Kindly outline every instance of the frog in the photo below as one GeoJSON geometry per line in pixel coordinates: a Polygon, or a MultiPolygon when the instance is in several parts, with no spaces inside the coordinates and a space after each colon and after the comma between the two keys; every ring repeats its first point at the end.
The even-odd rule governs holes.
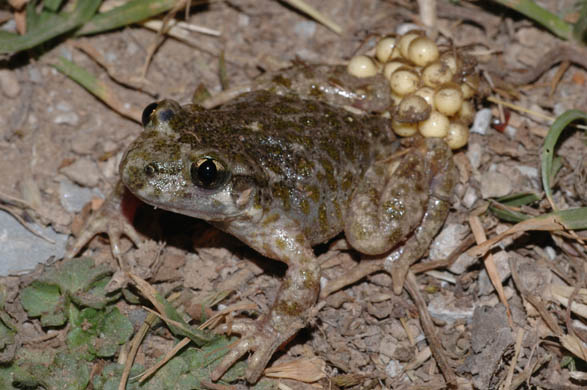
{"type": "MultiPolygon", "coordinates": [[[[242,336],[211,373],[212,380],[217,380],[237,361],[249,354],[245,378],[250,383],[257,382],[275,351],[309,323],[312,309],[319,297],[321,281],[320,264],[312,247],[329,240],[343,232],[350,246],[367,257],[385,256],[393,251],[398,257],[391,267],[395,292],[400,292],[407,267],[422,256],[447,217],[456,176],[451,150],[442,139],[415,137],[402,141],[393,134],[390,118],[379,113],[389,106],[387,83],[379,77],[359,79],[349,75],[342,66],[304,66],[264,77],[238,92],[227,103],[209,109],[193,103],[182,105],[173,100],[162,100],[145,107],[142,119],[144,130],[126,149],[119,168],[121,182],[104,206],[112,214],[119,211],[116,205],[125,190],[154,207],[204,220],[241,241],[265,257],[284,263],[287,269],[271,308],[258,317],[220,326],[219,331],[233,332],[242,336]],[[395,266],[404,271],[393,273],[395,266]]],[[[76,253],[98,232],[108,231],[114,255],[119,255],[118,240],[124,234],[140,246],[140,238],[129,223],[120,218],[106,226],[98,218],[92,219],[69,253],[76,253]]]]}

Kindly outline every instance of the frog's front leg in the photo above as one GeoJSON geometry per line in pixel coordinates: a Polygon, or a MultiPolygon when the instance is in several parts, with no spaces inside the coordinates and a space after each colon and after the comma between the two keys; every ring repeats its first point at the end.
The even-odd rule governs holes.
{"type": "Polygon", "coordinates": [[[397,260],[385,265],[385,269],[392,274],[394,290],[398,295],[401,291],[409,266],[425,254],[432,240],[444,222],[449,210],[449,199],[456,180],[456,172],[450,150],[443,140],[433,138],[425,139],[418,138],[414,141],[414,145],[406,151],[404,155],[375,163],[367,172],[352,197],[347,214],[345,225],[346,236],[352,246],[363,253],[371,255],[380,255],[401,244],[397,260]]]}
{"type": "Polygon", "coordinates": [[[256,321],[246,321],[230,326],[222,326],[219,331],[229,331],[241,334],[241,339],[229,352],[211,374],[212,380],[217,380],[239,359],[250,351],[254,353],[249,357],[246,374],[246,378],[249,383],[254,383],[258,380],[273,354],[280,346],[291,340],[296,333],[308,323],[310,310],[316,301],[319,293],[319,283],[320,267],[309,243],[303,235],[288,227],[273,227],[269,232],[241,238],[248,244],[264,255],[285,262],[289,267],[270,311],[262,316],[256,321]]]}

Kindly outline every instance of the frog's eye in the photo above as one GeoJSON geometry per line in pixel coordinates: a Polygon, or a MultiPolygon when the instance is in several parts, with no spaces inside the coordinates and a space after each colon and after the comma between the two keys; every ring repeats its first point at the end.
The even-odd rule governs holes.
{"type": "Polygon", "coordinates": [[[144,126],[145,126],[149,123],[151,115],[154,111],[157,108],[158,104],[157,102],[150,103],[152,104],[147,105],[143,111],[141,120],[143,125],[144,126]]]}
{"type": "Polygon", "coordinates": [[[200,158],[197,162],[191,163],[190,172],[193,183],[207,189],[214,189],[219,187],[226,182],[228,176],[228,172],[222,163],[210,157],[200,158]]]}

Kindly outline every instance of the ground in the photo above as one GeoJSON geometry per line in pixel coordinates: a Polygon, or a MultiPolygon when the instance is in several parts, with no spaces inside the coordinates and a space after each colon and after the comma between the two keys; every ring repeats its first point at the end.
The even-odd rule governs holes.
{"type": "MultiPolygon", "coordinates": [[[[120,101],[139,112],[150,102],[165,97],[188,103],[201,83],[213,94],[221,91],[219,55],[224,54],[226,79],[232,86],[297,62],[344,64],[355,54],[369,52],[379,36],[392,34],[401,23],[419,23],[415,2],[360,0],[314,2],[316,7],[344,29],[339,35],[279,1],[218,1],[192,8],[188,22],[220,31],[220,37],[193,33],[194,46],[169,38],[161,44],[147,70],[145,92],[112,82],[103,68],[67,41],[56,44],[39,58],[18,56],[1,62],[5,80],[0,91],[3,113],[0,117],[0,195],[23,199],[35,208],[38,221],[65,235],[78,230],[89,209],[80,210],[88,200],[109,194],[118,179],[117,165],[127,145],[143,130],[140,125],[121,116],[51,66],[62,55],[95,74],[114,89],[120,101]],[[82,196],[82,205],[69,206],[68,196],[82,196]],[[5,78],[17,80],[16,86],[5,78]]],[[[587,382],[575,373],[584,373],[586,335],[585,314],[565,312],[567,299],[574,287],[577,301],[585,300],[585,247],[570,237],[533,231],[502,242],[493,255],[511,312],[512,328],[482,260],[460,255],[473,245],[469,221],[476,214],[490,237],[512,226],[484,210],[488,199],[527,191],[541,194],[540,152],[550,121],[543,117],[513,111],[504,132],[492,128],[471,135],[468,145],[454,154],[460,176],[445,229],[427,257],[413,270],[450,369],[463,387],[496,388],[512,367],[513,383],[525,388],[584,388],[587,382]],[[451,260],[449,269],[425,262],[451,260]],[[571,287],[566,293],[554,292],[552,285],[571,287]]],[[[353,385],[393,388],[444,388],[448,379],[422,323],[422,312],[409,293],[392,294],[390,276],[378,272],[320,301],[311,325],[275,357],[273,365],[299,357],[317,357],[325,362],[326,377],[317,382],[327,388],[338,374],[352,374],[353,385]]],[[[137,272],[162,292],[180,291],[186,313],[199,317],[202,299],[218,291],[234,290],[221,304],[226,305],[248,300],[266,309],[274,297],[285,267],[261,256],[205,223],[140,206],[135,220],[147,240],[166,242],[161,247],[152,242],[139,252],[127,241],[122,249],[137,272]]],[[[483,72],[500,80],[535,67],[549,50],[562,44],[560,40],[522,16],[489,2],[461,3],[465,13],[457,13],[452,2],[439,1],[438,29],[458,47],[471,45],[483,72]]],[[[586,69],[572,63],[561,76],[558,64],[526,85],[497,88],[492,95],[552,118],[567,110],[587,108],[586,69]]],[[[80,39],[103,55],[107,63],[123,80],[139,77],[156,33],[139,26],[80,39]]],[[[563,164],[555,179],[555,200],[560,209],[587,206],[587,149],[584,130],[568,130],[558,149],[563,164]]],[[[42,273],[41,265],[31,274],[1,278],[8,312],[19,325],[20,341],[43,339],[48,329],[26,315],[19,303],[19,291],[42,273]]],[[[342,249],[343,235],[318,249],[325,279],[333,280],[361,260],[358,253],[342,249]]],[[[168,332],[151,335],[136,359],[148,366],[172,346],[168,332]]],[[[94,239],[85,252],[99,263],[117,269],[105,237],[94,239]]],[[[540,3],[557,14],[572,10],[573,1],[544,1],[540,3]]],[[[497,105],[479,98],[477,109],[490,108],[498,118],[497,105]]],[[[522,211],[550,211],[545,199],[522,211]]],[[[45,347],[55,347],[64,340],[60,337],[43,341],[45,347]]],[[[308,386],[296,381],[285,382],[292,388],[308,386]]],[[[130,303],[117,304],[122,312],[130,311],[130,303]]],[[[29,215],[17,208],[16,213],[31,223],[29,215]]]]}

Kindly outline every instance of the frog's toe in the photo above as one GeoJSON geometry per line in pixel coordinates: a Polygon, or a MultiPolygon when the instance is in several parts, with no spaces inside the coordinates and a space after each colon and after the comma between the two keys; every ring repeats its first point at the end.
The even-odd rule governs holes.
{"type": "Polygon", "coordinates": [[[102,233],[106,233],[109,239],[112,253],[115,258],[119,259],[121,254],[120,247],[120,240],[122,236],[126,236],[132,241],[135,246],[139,247],[142,241],[138,233],[132,225],[127,221],[125,216],[121,215],[104,215],[98,211],[98,214],[91,217],[80,234],[65,254],[66,258],[71,258],[80,252],[84,246],[88,244],[94,236],[102,233]]]}
{"type": "MultiPolygon", "coordinates": [[[[236,345],[232,347],[227,355],[223,359],[219,365],[215,368],[210,377],[214,381],[216,381],[222,377],[227,370],[249,351],[253,349],[254,345],[254,339],[253,335],[248,337],[243,337],[236,345]]],[[[247,377],[248,380],[248,374],[247,377]]]]}
{"type": "Polygon", "coordinates": [[[225,332],[229,329],[233,332],[243,335],[241,339],[229,352],[211,374],[211,379],[215,381],[221,378],[227,370],[248,352],[254,352],[248,359],[245,377],[249,383],[256,383],[262,374],[273,354],[278,347],[288,341],[299,327],[295,325],[295,329],[284,331],[277,331],[267,322],[249,321],[245,321],[234,324],[230,326],[224,325],[218,328],[218,331],[225,332]]]}

